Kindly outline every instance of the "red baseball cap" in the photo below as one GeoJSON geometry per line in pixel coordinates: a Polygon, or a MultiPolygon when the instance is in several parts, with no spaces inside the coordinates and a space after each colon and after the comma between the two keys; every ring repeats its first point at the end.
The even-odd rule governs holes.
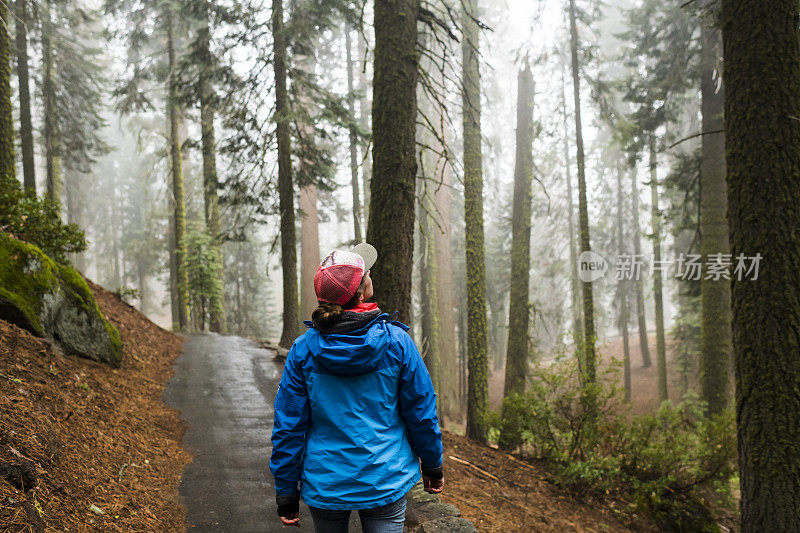
{"type": "Polygon", "coordinates": [[[377,259],[377,252],[373,246],[367,243],[361,243],[351,251],[334,250],[321,262],[314,276],[314,288],[318,301],[343,305],[352,299],[358,289],[365,274],[374,264],[377,259]]]}

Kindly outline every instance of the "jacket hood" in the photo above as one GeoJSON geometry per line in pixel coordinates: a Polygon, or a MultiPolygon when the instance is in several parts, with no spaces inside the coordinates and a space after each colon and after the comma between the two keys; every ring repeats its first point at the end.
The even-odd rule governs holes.
{"type": "Polygon", "coordinates": [[[306,342],[313,358],[323,369],[333,375],[346,376],[356,376],[369,373],[377,369],[380,362],[386,353],[391,337],[387,324],[390,320],[390,316],[385,313],[369,313],[371,319],[356,325],[354,329],[344,332],[324,334],[312,326],[305,334],[306,342]]]}

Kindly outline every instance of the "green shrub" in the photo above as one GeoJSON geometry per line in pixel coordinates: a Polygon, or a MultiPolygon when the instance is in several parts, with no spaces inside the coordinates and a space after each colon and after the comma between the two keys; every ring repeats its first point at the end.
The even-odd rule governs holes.
{"type": "Polygon", "coordinates": [[[666,401],[653,415],[632,416],[618,389],[609,384],[619,382],[613,377],[617,370],[614,366],[598,377],[600,385],[592,392],[598,400],[599,416],[595,421],[586,414],[581,401],[582,391],[576,362],[561,360],[548,367],[536,367],[528,391],[525,395],[512,395],[504,399],[501,415],[496,413],[491,419],[494,435],[499,435],[500,446],[521,445],[525,454],[546,464],[554,474],[555,482],[577,495],[614,493],[629,498],[638,510],[648,515],[664,529],[679,531],[715,531],[716,527],[707,508],[701,502],[700,494],[707,489],[713,490],[725,501],[733,475],[736,441],[732,412],[710,420],[703,416],[704,404],[690,393],[678,406],[666,401]]]}
{"type": "Polygon", "coordinates": [[[67,254],[80,252],[86,250],[86,243],[83,231],[76,224],[66,224],[62,222],[59,205],[47,199],[40,199],[29,193],[24,192],[17,182],[13,184],[0,183],[0,230],[11,234],[19,239],[35,245],[58,263],[68,263],[67,254]]]}
{"type": "Polygon", "coordinates": [[[502,415],[493,419],[499,422],[501,440],[500,445],[506,449],[525,444],[527,453],[536,459],[558,463],[584,459],[587,452],[597,444],[599,426],[592,422],[594,418],[581,400],[584,395],[592,395],[596,400],[601,425],[622,408],[622,396],[617,386],[611,384],[618,371],[618,364],[599,370],[598,381],[607,385],[588,385],[585,389],[581,386],[578,363],[572,358],[560,358],[550,366],[539,365],[534,369],[526,395],[511,395],[503,400],[502,415]]]}
{"type": "MultiPolygon", "coordinates": [[[[214,238],[200,226],[192,226],[186,238],[187,247],[186,266],[191,304],[195,315],[201,322],[198,326],[203,329],[206,317],[214,311],[210,307],[215,304],[219,306],[219,298],[215,299],[214,295],[221,295],[224,290],[221,271],[222,265],[217,249],[213,246],[214,238]]],[[[216,313],[221,313],[222,309],[217,309],[216,313]]]]}

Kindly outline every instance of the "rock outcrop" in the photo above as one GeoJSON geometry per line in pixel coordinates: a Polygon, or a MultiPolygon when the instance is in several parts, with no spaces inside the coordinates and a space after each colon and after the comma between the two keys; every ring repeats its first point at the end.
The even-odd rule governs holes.
{"type": "Polygon", "coordinates": [[[14,238],[6,233],[0,231],[0,318],[25,329],[38,336],[47,338],[59,346],[65,353],[87,358],[119,367],[122,355],[122,343],[118,330],[102,316],[92,293],[82,276],[73,268],[58,264],[48,257],[37,247],[14,238]]]}

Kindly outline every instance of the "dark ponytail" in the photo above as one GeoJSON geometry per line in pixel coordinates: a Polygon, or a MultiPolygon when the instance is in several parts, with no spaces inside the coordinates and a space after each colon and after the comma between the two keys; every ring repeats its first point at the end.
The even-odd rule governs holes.
{"type": "Polygon", "coordinates": [[[346,303],[343,306],[335,303],[318,301],[318,306],[312,313],[312,321],[315,328],[323,332],[329,329],[339,322],[345,310],[349,309],[358,304],[359,297],[363,294],[366,284],[366,276],[364,276],[357,290],[351,299],[346,303]]]}
{"type": "Polygon", "coordinates": [[[319,306],[312,312],[312,320],[315,328],[321,331],[324,331],[329,329],[339,321],[344,311],[343,307],[339,304],[326,302],[319,302],[319,306]]]}

